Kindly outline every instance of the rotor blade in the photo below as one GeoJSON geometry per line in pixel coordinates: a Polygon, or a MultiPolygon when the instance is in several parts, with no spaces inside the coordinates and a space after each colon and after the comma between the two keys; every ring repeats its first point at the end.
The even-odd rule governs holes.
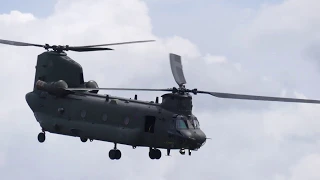
{"type": "Polygon", "coordinates": [[[115,43],[103,44],[95,45],[81,46],[79,47],[93,47],[106,46],[117,45],[128,44],[139,43],[152,42],[156,40],[144,40],[142,41],[135,41],[123,42],[115,43]]]}
{"type": "Polygon", "coordinates": [[[34,44],[22,42],[7,40],[0,39],[0,43],[3,44],[17,46],[33,46],[40,47],[44,47],[44,45],[34,44]]]}
{"type": "Polygon", "coordinates": [[[171,93],[172,89],[148,89],[132,88],[66,88],[66,90],[75,91],[85,91],[100,90],[120,90],[135,91],[170,91],[171,93]]]}
{"type": "Polygon", "coordinates": [[[306,99],[287,98],[278,97],[262,96],[250,95],[238,94],[224,93],[218,92],[214,92],[198,91],[197,93],[209,94],[216,97],[221,98],[236,99],[249,100],[268,101],[286,102],[305,103],[309,103],[320,104],[320,100],[306,99]]]}
{"type": "Polygon", "coordinates": [[[180,86],[187,83],[186,82],[186,81],[184,76],[183,69],[181,61],[181,57],[178,55],[170,53],[169,55],[170,59],[170,64],[172,72],[172,73],[177,84],[180,86]]]}
{"type": "Polygon", "coordinates": [[[66,50],[80,52],[96,51],[110,50],[114,50],[113,49],[109,48],[103,48],[97,47],[99,48],[89,47],[68,47],[68,49],[66,50]]]}

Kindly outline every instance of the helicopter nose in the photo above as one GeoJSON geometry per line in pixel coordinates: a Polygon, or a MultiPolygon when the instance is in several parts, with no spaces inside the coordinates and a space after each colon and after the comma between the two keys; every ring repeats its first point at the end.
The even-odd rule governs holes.
{"type": "Polygon", "coordinates": [[[199,148],[205,143],[206,139],[207,139],[205,134],[202,130],[198,129],[195,133],[195,138],[197,142],[199,148]]]}
{"type": "Polygon", "coordinates": [[[192,149],[199,149],[205,143],[206,139],[206,135],[199,129],[195,130],[179,130],[179,132],[181,135],[181,137],[180,138],[189,144],[189,148],[192,149]]]}

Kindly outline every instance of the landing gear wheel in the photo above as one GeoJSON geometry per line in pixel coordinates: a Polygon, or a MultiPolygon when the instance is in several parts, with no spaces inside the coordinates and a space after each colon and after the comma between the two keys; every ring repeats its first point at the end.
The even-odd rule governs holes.
{"type": "Polygon", "coordinates": [[[109,158],[112,160],[119,160],[121,157],[121,151],[116,149],[113,149],[109,151],[109,158]]]}
{"type": "Polygon", "coordinates": [[[155,155],[153,154],[155,154],[153,149],[149,151],[149,155],[150,159],[155,159],[155,155]]]}
{"type": "Polygon", "coordinates": [[[158,159],[156,160],[160,159],[162,154],[160,150],[158,149],[156,149],[154,150],[155,154],[154,152],[155,158],[156,159],[158,159]]]}
{"type": "Polygon", "coordinates": [[[158,149],[150,149],[149,154],[150,159],[158,159],[156,160],[160,159],[162,154],[160,150],[158,149]]]}
{"type": "Polygon", "coordinates": [[[115,150],[115,159],[118,160],[121,158],[121,154],[122,155],[120,150],[115,150]]]}
{"type": "Polygon", "coordinates": [[[41,144],[42,143],[45,141],[45,134],[46,133],[42,132],[38,134],[38,140],[41,144]]]}
{"type": "Polygon", "coordinates": [[[109,151],[109,158],[112,160],[116,159],[115,158],[115,153],[116,155],[115,150],[114,151],[113,149],[109,151]]]}
{"type": "Polygon", "coordinates": [[[83,142],[87,142],[88,138],[82,137],[80,137],[80,140],[83,142]]]}

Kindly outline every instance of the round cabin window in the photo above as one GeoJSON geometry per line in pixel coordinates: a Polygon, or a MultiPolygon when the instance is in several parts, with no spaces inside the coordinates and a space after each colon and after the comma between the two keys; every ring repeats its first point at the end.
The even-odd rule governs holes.
{"type": "Polygon", "coordinates": [[[102,119],[103,121],[107,121],[108,117],[107,114],[103,114],[102,119]]]}
{"type": "Polygon", "coordinates": [[[83,110],[81,112],[81,117],[84,118],[85,118],[86,114],[86,112],[87,111],[83,110]]]}
{"type": "Polygon", "coordinates": [[[129,124],[129,117],[126,117],[124,121],[124,124],[127,125],[129,124]]]}

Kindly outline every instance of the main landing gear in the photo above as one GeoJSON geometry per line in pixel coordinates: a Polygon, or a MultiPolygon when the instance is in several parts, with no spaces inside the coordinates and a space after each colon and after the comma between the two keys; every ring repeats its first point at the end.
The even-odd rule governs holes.
{"type": "Polygon", "coordinates": [[[115,142],[114,149],[111,149],[109,152],[109,158],[112,160],[119,160],[121,157],[121,151],[117,149],[117,148],[116,144],[117,145],[115,142]]]}
{"type": "Polygon", "coordinates": [[[157,159],[157,160],[161,158],[161,151],[158,149],[150,148],[149,153],[150,160],[151,159],[157,159]]]}
{"type": "Polygon", "coordinates": [[[42,143],[45,141],[46,137],[45,136],[45,132],[44,131],[38,134],[38,140],[41,144],[42,143]]]}

